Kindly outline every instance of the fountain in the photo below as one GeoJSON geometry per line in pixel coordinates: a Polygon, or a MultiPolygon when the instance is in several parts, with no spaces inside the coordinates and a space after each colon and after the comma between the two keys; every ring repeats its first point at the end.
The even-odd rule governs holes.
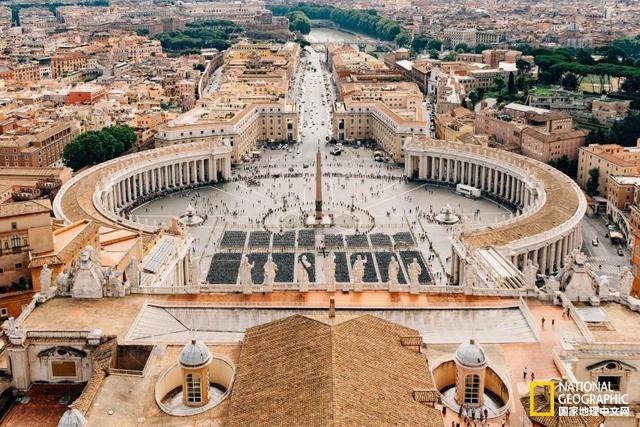
{"type": "Polygon", "coordinates": [[[437,214],[435,218],[438,223],[450,225],[460,221],[460,217],[453,213],[451,206],[447,204],[443,208],[440,213],[437,214]]]}
{"type": "Polygon", "coordinates": [[[184,215],[181,216],[179,221],[182,225],[187,226],[194,226],[202,224],[205,220],[201,216],[197,215],[195,209],[189,204],[184,215]]]}

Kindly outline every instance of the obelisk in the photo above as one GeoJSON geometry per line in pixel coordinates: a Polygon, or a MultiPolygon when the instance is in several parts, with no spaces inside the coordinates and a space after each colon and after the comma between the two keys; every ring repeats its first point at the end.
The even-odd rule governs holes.
{"type": "Polygon", "coordinates": [[[319,147],[316,154],[316,177],[316,192],[315,211],[315,215],[316,223],[319,224],[321,223],[323,217],[322,210],[322,176],[321,155],[319,147]]]}

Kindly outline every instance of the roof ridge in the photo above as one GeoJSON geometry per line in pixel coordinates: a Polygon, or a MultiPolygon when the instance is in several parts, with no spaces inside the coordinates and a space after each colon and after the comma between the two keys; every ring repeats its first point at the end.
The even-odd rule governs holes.
{"type": "Polygon", "coordinates": [[[334,337],[336,329],[330,324],[329,334],[330,338],[330,344],[329,342],[331,357],[330,371],[331,385],[331,394],[330,398],[331,402],[331,425],[336,426],[336,411],[337,411],[335,398],[337,385],[336,384],[336,376],[334,375],[335,357],[335,344],[334,337]]]}

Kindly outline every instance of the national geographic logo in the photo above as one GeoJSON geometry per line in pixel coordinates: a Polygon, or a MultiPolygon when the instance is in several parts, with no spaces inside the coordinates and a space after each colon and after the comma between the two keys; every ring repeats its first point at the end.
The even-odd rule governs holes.
{"type": "Polygon", "coordinates": [[[529,385],[529,412],[531,417],[550,416],[555,416],[555,387],[553,381],[532,381],[529,385]],[[536,411],[535,396],[541,392],[546,394],[547,400],[549,403],[548,411],[540,412],[536,411]]]}

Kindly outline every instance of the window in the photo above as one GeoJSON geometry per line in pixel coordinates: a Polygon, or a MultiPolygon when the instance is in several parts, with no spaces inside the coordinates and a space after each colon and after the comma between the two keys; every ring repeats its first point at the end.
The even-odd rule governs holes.
{"type": "Polygon", "coordinates": [[[11,228],[12,230],[16,230],[17,228],[17,224],[16,222],[12,222],[11,224],[11,228]]]}
{"type": "Polygon", "coordinates": [[[200,375],[189,374],[186,376],[187,396],[187,403],[197,403],[201,402],[202,398],[201,391],[201,386],[200,375]]]}
{"type": "Polygon", "coordinates": [[[480,377],[477,375],[467,375],[465,379],[465,392],[464,401],[465,403],[476,404],[480,401],[478,396],[479,392],[480,377]]]}
{"type": "Polygon", "coordinates": [[[51,371],[53,377],[77,377],[76,370],[76,365],[75,361],[51,361],[51,371]]]}
{"type": "Polygon", "coordinates": [[[6,307],[2,307],[1,309],[0,307],[0,318],[6,319],[7,317],[8,319],[8,309],[6,307]]]}
{"type": "Polygon", "coordinates": [[[621,376],[599,376],[596,382],[600,385],[607,384],[609,389],[613,391],[620,391],[621,380],[621,376]]]}

